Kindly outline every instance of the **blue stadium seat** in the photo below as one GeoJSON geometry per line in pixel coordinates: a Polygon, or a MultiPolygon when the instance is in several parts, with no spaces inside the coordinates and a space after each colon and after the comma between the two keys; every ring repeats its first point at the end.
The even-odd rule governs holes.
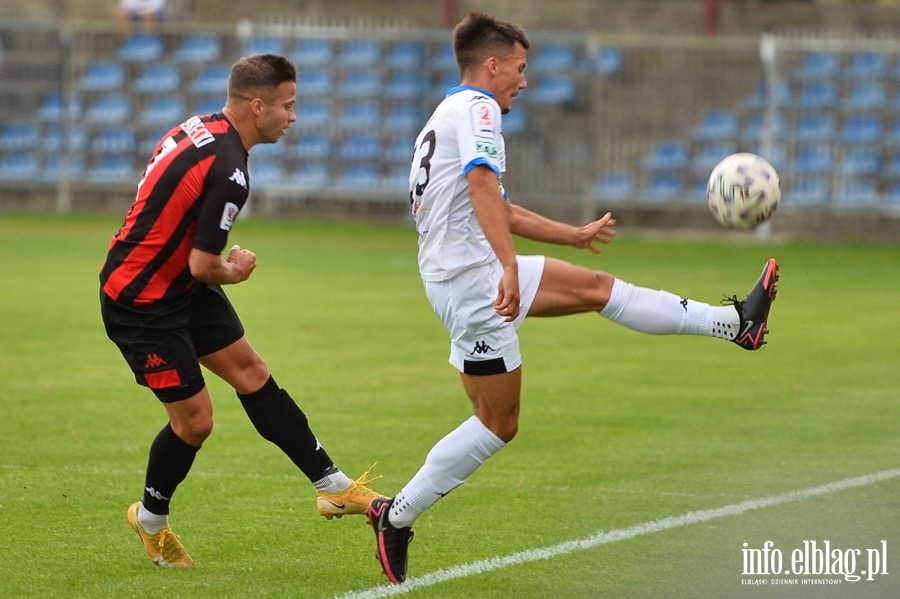
{"type": "Polygon", "coordinates": [[[734,142],[722,141],[703,142],[691,158],[690,165],[693,171],[708,174],[721,160],[737,151],[737,146],[734,142]]]}
{"type": "Polygon", "coordinates": [[[290,155],[301,160],[308,160],[325,159],[329,157],[332,152],[333,145],[330,136],[323,134],[306,134],[300,138],[292,148],[290,155]]]}
{"type": "Polygon", "coordinates": [[[821,113],[805,114],[799,119],[794,132],[795,139],[802,142],[831,140],[835,134],[835,119],[831,114],[821,113]]]}
{"type": "Polygon", "coordinates": [[[868,180],[852,179],[848,179],[841,182],[835,194],[835,202],[837,206],[849,208],[870,207],[876,206],[879,202],[880,197],[874,182],[868,180]]]}
{"type": "Polygon", "coordinates": [[[615,171],[603,174],[595,186],[593,192],[594,197],[600,200],[634,200],[636,189],[634,176],[631,172],[623,171],[615,171]]]}
{"type": "Polygon", "coordinates": [[[682,176],[670,173],[658,173],[653,175],[649,178],[640,195],[645,199],[651,201],[665,201],[682,199],[684,195],[684,181],[682,176]]]}
{"type": "MultiPolygon", "coordinates": [[[[459,85],[460,83],[460,77],[458,72],[451,72],[447,71],[439,76],[432,90],[432,95],[437,99],[443,99],[449,90],[459,85]]],[[[530,93],[526,91],[525,94],[530,93]]],[[[523,99],[525,96],[523,93],[523,99]]]]}
{"type": "Polygon", "coordinates": [[[441,44],[437,49],[433,55],[431,61],[432,68],[439,71],[451,71],[456,73],[457,81],[459,80],[458,67],[455,58],[454,52],[451,44],[441,44]]]}
{"type": "Polygon", "coordinates": [[[297,42],[291,50],[288,56],[301,70],[300,77],[303,77],[302,69],[312,67],[320,67],[325,66],[333,59],[334,53],[331,40],[325,39],[314,38],[310,39],[302,39],[297,42]]]}
{"type": "Polygon", "coordinates": [[[67,161],[63,161],[60,155],[53,155],[48,157],[44,163],[40,175],[41,180],[49,182],[58,182],[65,174],[68,180],[79,180],[83,178],[86,171],[83,156],[72,153],[67,161]]]}
{"type": "Polygon", "coordinates": [[[217,96],[212,96],[204,97],[197,101],[194,108],[193,113],[197,115],[206,115],[221,112],[224,106],[224,99],[219,95],[217,96]]]}
{"type": "Polygon", "coordinates": [[[407,172],[407,179],[409,173],[410,163],[414,153],[414,141],[406,136],[399,136],[390,142],[386,147],[384,151],[384,158],[388,161],[404,165],[407,172]]]}
{"type": "Polygon", "coordinates": [[[85,112],[84,117],[86,122],[92,124],[105,124],[103,125],[123,123],[132,117],[132,100],[130,95],[122,93],[111,93],[98,96],[85,112]]]}
{"type": "Polygon", "coordinates": [[[343,67],[351,67],[358,68],[374,66],[380,63],[382,57],[379,42],[375,40],[363,39],[355,39],[346,42],[338,55],[337,64],[343,67]]]}
{"type": "Polygon", "coordinates": [[[409,179],[410,171],[408,165],[398,165],[390,170],[382,182],[386,190],[396,193],[399,196],[408,195],[409,191],[409,179]]]}
{"type": "Polygon", "coordinates": [[[336,185],[339,189],[350,191],[357,191],[364,190],[369,191],[381,187],[381,176],[380,172],[376,167],[369,165],[355,165],[346,168],[339,176],[336,185]]]}
{"type": "Polygon", "coordinates": [[[184,97],[172,95],[152,98],[138,116],[138,121],[140,125],[148,126],[169,124],[173,126],[183,121],[188,117],[186,105],[184,97]]]}
{"type": "Polygon", "coordinates": [[[575,51],[569,45],[563,44],[547,44],[539,46],[532,51],[532,55],[528,61],[528,67],[529,71],[537,73],[547,72],[560,73],[569,70],[574,70],[576,67],[575,51]]]}
{"type": "Polygon", "coordinates": [[[279,54],[283,55],[285,52],[285,44],[282,38],[271,36],[254,36],[247,39],[245,46],[245,54],[279,54]]]}
{"type": "Polygon", "coordinates": [[[143,134],[142,138],[139,142],[138,150],[142,158],[149,158],[154,152],[156,146],[162,138],[165,135],[173,128],[169,126],[161,126],[153,129],[148,133],[143,134]]]}
{"type": "Polygon", "coordinates": [[[341,128],[349,130],[375,129],[379,127],[381,123],[381,114],[380,105],[375,102],[358,102],[347,106],[339,117],[337,124],[341,128]]]}
{"type": "Polygon", "coordinates": [[[798,107],[805,109],[820,109],[831,108],[836,106],[838,98],[837,90],[834,84],[829,81],[816,80],[807,83],[801,87],[796,99],[798,107]]]}
{"type": "Polygon", "coordinates": [[[319,188],[332,187],[331,173],[326,165],[321,163],[305,164],[295,171],[290,180],[291,184],[302,189],[315,189],[319,188]]]}
{"type": "Polygon", "coordinates": [[[31,181],[37,178],[40,173],[40,161],[36,154],[18,152],[13,154],[6,154],[0,155],[0,181],[14,181],[18,182],[27,181],[31,181]]]}
{"type": "Polygon", "coordinates": [[[97,154],[127,154],[132,152],[137,148],[136,136],[133,130],[126,128],[107,128],[100,131],[93,139],[90,147],[91,151],[97,154]]]}
{"type": "Polygon", "coordinates": [[[531,88],[523,93],[523,98],[532,103],[541,105],[556,104],[561,104],[573,101],[576,97],[577,93],[577,87],[574,79],[566,76],[558,75],[541,78],[535,85],[533,91],[531,88]]]}
{"type": "Polygon", "coordinates": [[[819,177],[801,177],[793,181],[789,186],[784,189],[783,195],[784,205],[788,207],[799,206],[814,206],[826,204],[829,199],[829,187],[827,181],[819,177]]]}
{"type": "Polygon", "coordinates": [[[362,161],[373,160],[380,157],[382,150],[380,138],[376,135],[372,134],[363,134],[361,135],[352,135],[346,138],[342,143],[338,152],[339,157],[345,160],[354,161],[362,161]]]}
{"type": "Polygon", "coordinates": [[[140,174],[133,164],[131,159],[123,156],[105,156],[99,160],[93,167],[88,170],[87,175],[88,181],[98,184],[121,184],[134,182],[136,184],[140,174]]]}
{"type": "Polygon", "coordinates": [[[14,152],[31,150],[38,147],[41,137],[41,128],[37,123],[29,121],[17,121],[7,123],[0,127],[0,151],[5,152],[14,152]]]}
{"type": "Polygon", "coordinates": [[[527,111],[521,108],[517,109],[515,108],[508,113],[502,116],[502,133],[505,135],[513,135],[524,132],[527,122],[527,111]]]}
{"type": "Polygon", "coordinates": [[[845,143],[874,143],[881,140],[883,133],[883,126],[882,121],[879,117],[871,115],[861,115],[849,119],[845,122],[840,135],[840,139],[845,143]]]}
{"type": "Polygon", "coordinates": [[[178,47],[173,54],[173,58],[179,63],[197,64],[210,63],[219,60],[221,53],[221,42],[218,36],[210,34],[192,34],[184,37],[178,47]]]}
{"type": "Polygon", "coordinates": [[[119,62],[100,61],[89,64],[86,68],[84,73],[79,80],[77,86],[80,91],[89,92],[111,91],[120,89],[124,86],[125,80],[125,73],[123,65],[119,62]]]}
{"type": "Polygon", "coordinates": [[[743,99],[742,104],[743,107],[750,110],[756,110],[761,109],[766,106],[770,96],[772,101],[776,107],[786,107],[791,103],[792,97],[790,84],[787,81],[779,80],[771,83],[761,82],[757,85],[753,92],[743,99]]]}
{"type": "Polygon", "coordinates": [[[826,173],[831,171],[833,166],[831,147],[828,145],[810,144],[808,145],[802,145],[798,148],[794,157],[793,168],[796,172],[803,174],[809,174],[826,173]]]}
{"type": "Polygon", "coordinates": [[[841,108],[848,111],[875,111],[884,108],[887,102],[887,96],[884,84],[879,81],[860,81],[854,83],[844,98],[841,103],[841,108]]]}
{"type": "Polygon", "coordinates": [[[801,64],[795,69],[793,73],[796,78],[803,79],[820,79],[832,77],[836,75],[840,67],[840,62],[838,57],[835,53],[823,51],[821,52],[812,52],[805,54],[801,64]]]}
{"type": "Polygon", "coordinates": [[[58,153],[66,150],[83,151],[87,146],[89,142],[89,136],[85,128],[81,125],[73,124],[69,129],[67,135],[67,142],[64,144],[64,129],[60,124],[55,124],[47,129],[41,138],[41,148],[44,152],[53,153],[58,153]]]}
{"type": "Polygon", "coordinates": [[[385,121],[385,128],[395,134],[412,134],[426,123],[421,112],[418,105],[414,103],[401,103],[392,107],[385,121]]]}
{"type": "Polygon", "coordinates": [[[409,40],[402,40],[393,43],[385,59],[385,63],[389,68],[411,70],[417,69],[424,62],[426,55],[425,47],[421,42],[409,40]]]}
{"type": "Polygon", "coordinates": [[[856,79],[879,79],[884,77],[887,73],[887,59],[884,53],[876,52],[860,52],[852,55],[849,63],[842,73],[845,77],[856,79]]]}
{"type": "Polygon", "coordinates": [[[881,165],[881,153],[877,148],[866,146],[860,146],[858,147],[850,147],[840,164],[840,173],[847,176],[874,175],[879,172],[881,165]]]}
{"type": "MultiPolygon", "coordinates": [[[[755,114],[748,119],[741,132],[741,139],[747,142],[757,142],[763,138],[764,130],[765,118],[763,114],[755,114]]],[[[782,114],[778,113],[773,116],[773,120],[770,133],[771,139],[776,140],[782,139],[786,136],[787,130],[787,122],[782,114]]]]}
{"type": "Polygon", "coordinates": [[[345,98],[355,98],[374,97],[380,95],[382,90],[382,77],[378,70],[354,70],[349,72],[344,75],[337,89],[338,95],[345,98]]]}
{"type": "Polygon", "coordinates": [[[424,85],[422,76],[418,73],[404,70],[396,73],[387,84],[383,91],[385,97],[394,100],[407,100],[421,97],[424,90],[424,85]]]}
{"type": "Polygon", "coordinates": [[[728,140],[737,138],[739,131],[739,120],[736,114],[730,111],[724,110],[714,110],[706,113],[703,117],[700,125],[693,129],[691,133],[692,138],[699,140],[728,140]]]}
{"type": "Polygon", "coordinates": [[[190,84],[190,89],[193,93],[200,94],[225,94],[227,87],[227,81],[230,74],[230,66],[223,64],[214,64],[206,67],[201,70],[190,84]]]}
{"type": "Polygon", "coordinates": [[[588,58],[588,62],[589,70],[607,76],[619,74],[624,70],[624,56],[623,52],[619,47],[610,45],[603,45],[598,48],[596,53],[588,58]]]}
{"type": "Polygon", "coordinates": [[[274,160],[259,160],[255,161],[251,160],[248,166],[250,183],[251,189],[265,189],[280,185],[285,182],[284,168],[280,161],[274,160]]]}
{"type": "Polygon", "coordinates": [[[325,101],[307,101],[295,107],[295,111],[297,119],[294,126],[305,130],[323,127],[331,123],[332,114],[330,104],[325,101]]]}
{"type": "Polygon", "coordinates": [[[641,160],[641,165],[644,169],[653,170],[676,170],[686,167],[688,163],[688,150],[686,145],[682,141],[666,140],[657,143],[648,155],[644,156],[641,160]]]}
{"type": "Polygon", "coordinates": [[[133,89],[138,92],[145,93],[169,93],[178,91],[181,81],[181,70],[178,66],[167,63],[149,64],[138,76],[134,82],[133,89]]]}
{"type": "Polygon", "coordinates": [[[118,55],[120,60],[127,63],[145,62],[149,62],[157,60],[161,58],[164,52],[164,43],[160,35],[149,33],[135,33],[126,38],[119,47],[118,55]]]}
{"type": "Polygon", "coordinates": [[[324,96],[332,92],[332,70],[325,68],[319,68],[300,73],[298,79],[297,95],[301,97],[320,96],[324,96]]]}

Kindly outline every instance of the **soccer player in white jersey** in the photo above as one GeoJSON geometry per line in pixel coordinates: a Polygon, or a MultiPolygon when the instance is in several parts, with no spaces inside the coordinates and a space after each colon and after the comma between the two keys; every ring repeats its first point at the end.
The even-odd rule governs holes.
{"type": "Polygon", "coordinates": [[[428,454],[422,467],[394,498],[375,499],[367,511],[377,539],[377,556],[390,582],[405,581],[411,528],[419,515],[464,482],[486,460],[513,439],[518,429],[522,360],[516,330],[526,316],[556,316],[593,311],[610,320],[644,333],[698,335],[723,338],[752,351],[763,345],[770,305],[775,296],[778,266],[774,258],[767,261],[759,280],[742,302],[733,297],[726,306],[713,306],[665,292],[634,286],[607,273],[576,266],[551,257],[516,255],[512,235],[548,243],[573,246],[596,252],[614,236],[611,213],[581,228],[548,219],[510,202],[500,181],[506,165],[501,116],[509,111],[517,94],[526,88],[526,52],[531,44],[521,28],[482,13],[471,13],[453,29],[453,48],[462,78],[462,84],[450,90],[417,137],[410,178],[410,198],[419,238],[419,265],[427,297],[451,335],[450,362],[461,374],[463,386],[473,405],[474,415],[440,440],[428,454]]]}

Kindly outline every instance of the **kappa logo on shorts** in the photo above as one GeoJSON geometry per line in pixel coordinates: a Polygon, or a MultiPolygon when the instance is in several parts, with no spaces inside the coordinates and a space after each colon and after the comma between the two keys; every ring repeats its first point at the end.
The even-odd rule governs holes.
{"type": "Polygon", "coordinates": [[[145,368],[157,368],[168,363],[161,358],[155,353],[152,354],[148,354],[145,366],[145,368]]]}
{"type": "Polygon", "coordinates": [[[479,355],[487,353],[497,351],[492,348],[484,341],[476,341],[474,348],[468,355],[479,355]]]}

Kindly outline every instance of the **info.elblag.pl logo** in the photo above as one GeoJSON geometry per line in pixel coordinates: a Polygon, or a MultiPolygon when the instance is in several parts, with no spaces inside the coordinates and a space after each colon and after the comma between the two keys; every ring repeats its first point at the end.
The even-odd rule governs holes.
{"type": "Polygon", "coordinates": [[[803,540],[801,545],[786,553],[776,546],[774,542],[766,541],[761,548],[751,548],[748,543],[743,543],[742,555],[743,565],[742,575],[768,578],[742,578],[741,585],[768,585],[772,584],[807,585],[833,585],[845,582],[873,581],[878,577],[888,575],[887,564],[887,542],[882,540],[879,547],[844,549],[832,546],[830,541],[803,540]]]}

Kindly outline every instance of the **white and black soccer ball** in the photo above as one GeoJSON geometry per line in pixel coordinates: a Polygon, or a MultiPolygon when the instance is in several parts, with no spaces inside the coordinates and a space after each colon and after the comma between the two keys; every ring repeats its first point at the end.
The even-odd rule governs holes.
{"type": "Polygon", "coordinates": [[[746,230],[751,229],[770,219],[777,209],[781,200],[781,191],[778,173],[770,163],[762,157],[752,153],[737,153],[726,157],[712,169],[707,188],[707,198],[709,209],[716,220],[725,227],[746,230]]]}

